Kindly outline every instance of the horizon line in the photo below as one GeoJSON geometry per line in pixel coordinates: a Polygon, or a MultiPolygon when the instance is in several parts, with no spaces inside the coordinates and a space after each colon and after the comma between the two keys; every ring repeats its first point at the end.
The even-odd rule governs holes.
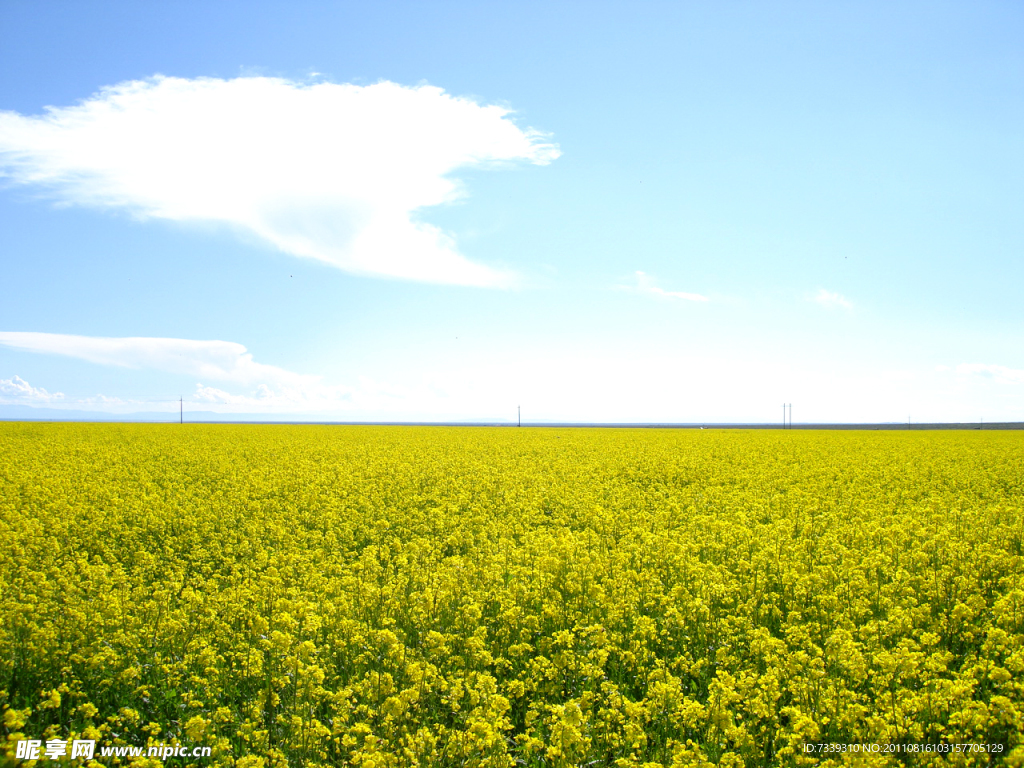
{"type": "Polygon", "coordinates": [[[784,425],[770,422],[611,422],[547,421],[525,422],[520,426],[514,421],[486,420],[444,420],[440,421],[384,420],[350,421],[300,419],[200,419],[186,422],[148,418],[118,418],[113,414],[111,418],[0,417],[0,422],[19,423],[150,424],[235,425],[404,426],[523,428],[622,428],[645,429],[749,429],[778,430],[801,429],[805,430],[822,429],[899,430],[905,431],[922,430],[1024,430],[1024,421],[960,422],[798,422],[784,425]]]}

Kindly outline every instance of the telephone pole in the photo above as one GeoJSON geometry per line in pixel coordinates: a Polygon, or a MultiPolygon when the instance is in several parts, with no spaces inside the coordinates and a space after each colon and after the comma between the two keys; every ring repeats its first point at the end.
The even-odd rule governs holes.
{"type": "Polygon", "coordinates": [[[521,406],[517,406],[517,426],[521,428],[521,406]]]}

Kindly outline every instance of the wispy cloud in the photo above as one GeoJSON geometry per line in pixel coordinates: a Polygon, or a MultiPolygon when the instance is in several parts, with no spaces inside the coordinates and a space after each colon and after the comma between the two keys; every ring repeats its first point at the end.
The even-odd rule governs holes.
{"type": "Polygon", "coordinates": [[[0,332],[0,346],[33,352],[59,355],[85,360],[96,364],[141,369],[145,368],[246,385],[271,383],[283,386],[301,387],[317,382],[319,377],[301,375],[277,367],[255,362],[245,346],[230,341],[142,337],[97,337],[31,332],[0,332]]]}
{"type": "Polygon", "coordinates": [[[368,86],[322,82],[309,84],[267,77],[181,79],[160,76],[108,87],[72,107],[49,107],[41,117],[0,111],[0,174],[16,183],[36,187],[61,203],[128,210],[142,218],[225,223],[253,234],[287,254],[320,260],[352,273],[449,284],[500,286],[514,281],[514,274],[468,260],[448,233],[414,218],[420,209],[454,201],[465,193],[451,173],[465,167],[490,167],[516,161],[543,165],[559,157],[560,151],[539,132],[516,126],[508,109],[453,96],[434,86],[405,87],[388,81],[368,86]]]}
{"type": "MultiPolygon", "coordinates": [[[[244,345],[231,341],[140,337],[111,338],[28,332],[0,332],[0,347],[75,358],[100,365],[139,370],[150,369],[199,379],[189,402],[216,404],[228,411],[281,412],[334,410],[352,405],[353,398],[361,398],[362,403],[381,398],[365,387],[353,388],[325,383],[321,376],[301,374],[255,361],[244,345]],[[209,380],[221,383],[220,388],[208,385],[209,380]]],[[[45,397],[60,399],[62,394],[50,396],[46,391],[32,388],[16,376],[13,381],[0,381],[0,394],[16,394],[24,401],[33,396],[36,403],[46,402],[45,397]]],[[[145,400],[112,398],[99,396],[64,402],[101,408],[112,405],[135,406],[149,402],[145,400]]]]}
{"type": "Polygon", "coordinates": [[[836,308],[853,309],[853,304],[850,300],[838,293],[829,291],[823,288],[819,288],[816,292],[808,296],[808,300],[828,308],[836,308]]]}
{"type": "Polygon", "coordinates": [[[671,299],[679,299],[688,301],[705,302],[709,300],[706,296],[695,293],[676,291],[669,291],[659,287],[651,276],[641,271],[635,271],[635,285],[621,286],[623,289],[638,293],[671,299]]]}
{"type": "Polygon", "coordinates": [[[11,379],[0,379],[0,402],[12,403],[39,404],[58,402],[64,400],[64,394],[59,392],[51,393],[43,388],[34,387],[16,375],[11,379]]]}
{"type": "Polygon", "coordinates": [[[973,364],[961,364],[956,367],[957,374],[981,377],[1002,383],[1019,384],[1024,383],[1024,370],[1011,368],[1000,365],[972,363],[973,364]]]}

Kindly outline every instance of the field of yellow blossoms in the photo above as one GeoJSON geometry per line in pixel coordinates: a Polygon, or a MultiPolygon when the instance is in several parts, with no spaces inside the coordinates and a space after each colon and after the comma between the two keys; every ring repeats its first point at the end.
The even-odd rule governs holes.
{"type": "Polygon", "coordinates": [[[1024,433],[473,428],[205,425],[120,425],[0,423],[0,751],[0,764],[19,765],[14,746],[19,739],[93,739],[103,745],[173,743],[212,745],[213,756],[193,763],[220,766],[551,766],[1024,765],[1024,433]],[[986,751],[926,751],[925,745],[986,745],[986,751]]]}

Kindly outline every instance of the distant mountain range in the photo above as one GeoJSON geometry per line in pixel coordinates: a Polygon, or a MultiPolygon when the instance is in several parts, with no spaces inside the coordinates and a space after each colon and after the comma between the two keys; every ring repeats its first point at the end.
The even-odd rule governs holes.
{"type": "MultiPolygon", "coordinates": [[[[515,426],[515,422],[501,419],[471,419],[455,421],[433,421],[365,420],[355,421],[333,420],[310,414],[269,414],[221,413],[209,411],[185,411],[184,423],[212,423],[216,422],[249,423],[371,424],[411,424],[461,426],[515,426]]],[[[179,423],[178,412],[142,412],[113,414],[95,411],[71,410],[0,404],[0,421],[47,421],[179,423]]],[[[887,423],[795,423],[791,429],[867,429],[890,430],[933,430],[937,429],[990,430],[1024,429],[1024,422],[960,423],[887,423]]],[[[538,427],[611,427],[652,428],[781,429],[780,424],[764,423],[617,423],[557,422],[531,422],[523,426],[538,427]]]]}

